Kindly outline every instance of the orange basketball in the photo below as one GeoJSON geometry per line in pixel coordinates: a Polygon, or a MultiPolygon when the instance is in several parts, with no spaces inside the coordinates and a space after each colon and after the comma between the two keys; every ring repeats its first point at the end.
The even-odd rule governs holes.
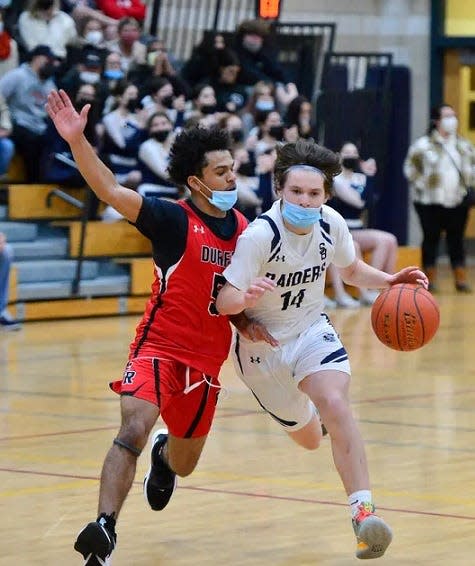
{"type": "Polygon", "coordinates": [[[436,333],[439,326],[440,318],[439,308],[432,294],[423,287],[415,284],[397,284],[382,292],[377,298],[372,307],[371,316],[372,327],[379,340],[388,347],[400,351],[409,351],[419,349],[430,341],[436,333]]]}

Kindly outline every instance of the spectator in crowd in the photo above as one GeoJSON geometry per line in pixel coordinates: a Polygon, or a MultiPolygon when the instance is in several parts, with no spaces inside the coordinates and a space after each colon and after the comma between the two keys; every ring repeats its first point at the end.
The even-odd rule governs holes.
{"type": "Polygon", "coordinates": [[[56,57],[62,60],[66,59],[67,49],[67,45],[74,42],[77,36],[76,26],[72,17],[59,9],[59,0],[32,0],[29,8],[21,13],[18,22],[18,29],[19,35],[23,44],[28,51],[39,45],[48,45],[56,57]]]}
{"type": "MultiPolygon", "coordinates": [[[[271,48],[269,44],[270,34],[270,23],[264,20],[255,19],[242,22],[237,28],[234,47],[240,62],[240,72],[238,80],[240,84],[249,85],[254,85],[259,81],[267,81],[287,87],[290,95],[294,98],[299,93],[293,83],[289,83],[282,68],[277,61],[277,56],[271,48]]],[[[282,88],[282,95],[286,94],[286,88],[282,88]]],[[[287,104],[291,100],[286,99],[283,103],[287,104]]]]}
{"type": "Polygon", "coordinates": [[[16,150],[24,159],[27,181],[33,183],[39,181],[39,162],[38,155],[41,155],[44,145],[44,136],[47,125],[47,115],[45,109],[48,94],[55,89],[55,83],[53,79],[55,68],[54,56],[50,48],[44,44],[34,48],[29,54],[29,62],[23,64],[19,67],[8,72],[0,79],[0,92],[7,102],[10,112],[13,125],[12,137],[16,150]]]}
{"type": "Polygon", "coordinates": [[[21,328],[21,326],[18,321],[13,318],[8,311],[9,282],[13,255],[12,247],[7,243],[5,234],[0,232],[0,328],[6,330],[17,330],[21,328]]]}
{"type": "Polygon", "coordinates": [[[78,62],[83,58],[85,53],[92,53],[100,58],[103,63],[109,51],[106,46],[106,42],[104,37],[103,26],[98,19],[91,17],[87,17],[82,20],[80,26],[78,26],[79,34],[74,44],[68,46],[67,53],[67,66],[70,67],[78,62]]]}
{"type": "Polygon", "coordinates": [[[256,157],[262,154],[270,152],[275,149],[277,143],[283,141],[285,133],[280,113],[277,111],[262,111],[256,113],[255,117],[256,121],[256,126],[250,133],[247,143],[248,148],[253,148],[255,153],[256,157]]]}
{"type": "Polygon", "coordinates": [[[468,285],[466,267],[465,235],[469,212],[469,204],[466,198],[467,190],[475,181],[475,148],[471,142],[457,134],[458,120],[455,111],[450,105],[444,103],[432,109],[428,133],[415,141],[409,149],[404,165],[404,172],[410,183],[414,205],[418,215],[423,234],[422,249],[422,259],[423,267],[429,278],[431,291],[437,290],[437,267],[441,234],[445,231],[447,249],[457,291],[463,293],[471,293],[473,289],[468,285]]]}
{"type": "Polygon", "coordinates": [[[144,3],[140,0],[128,0],[125,2],[122,0],[96,0],[97,7],[107,16],[116,20],[120,20],[123,18],[133,18],[139,22],[143,22],[145,15],[145,11],[146,9],[144,3]]]}
{"type": "Polygon", "coordinates": [[[0,93],[0,180],[5,179],[15,150],[14,144],[10,138],[12,131],[12,123],[9,108],[4,98],[0,93]]]}
{"type": "Polygon", "coordinates": [[[183,126],[185,109],[185,95],[175,96],[174,89],[172,85],[168,79],[163,77],[153,77],[145,84],[145,91],[149,93],[143,97],[142,102],[148,118],[158,112],[165,113],[173,125],[173,129],[183,126]]]}
{"type": "Polygon", "coordinates": [[[214,88],[208,84],[200,84],[195,87],[192,97],[192,109],[185,113],[185,125],[191,120],[194,124],[198,123],[204,127],[208,127],[216,125],[219,118],[217,111],[217,103],[214,88]]]}
{"type": "Polygon", "coordinates": [[[162,112],[157,112],[149,118],[147,127],[149,138],[140,145],[138,156],[142,176],[142,180],[137,190],[138,193],[145,197],[150,196],[162,197],[177,200],[180,196],[180,191],[176,185],[170,179],[167,171],[169,160],[169,152],[174,139],[173,132],[173,124],[166,113],[162,112]]]}
{"type": "Polygon", "coordinates": [[[61,0],[61,6],[62,10],[72,16],[76,23],[79,29],[83,26],[85,20],[92,19],[99,22],[102,27],[117,27],[117,20],[108,16],[98,9],[96,9],[96,2],[93,0],[61,0]]]}
{"type": "MultiPolygon", "coordinates": [[[[340,153],[342,168],[342,172],[334,178],[333,183],[334,197],[328,204],[337,210],[344,218],[352,235],[358,257],[362,258],[362,254],[369,252],[371,256],[369,262],[375,268],[390,274],[394,273],[396,266],[398,243],[396,237],[388,232],[366,227],[365,220],[363,214],[372,200],[371,188],[366,178],[376,174],[376,164],[373,158],[364,162],[360,157],[358,149],[354,143],[346,141],[341,148],[340,153]]],[[[344,307],[354,307],[359,305],[344,289],[343,283],[337,269],[331,267],[330,272],[335,294],[335,299],[338,305],[344,307]]],[[[360,303],[366,305],[372,305],[378,295],[377,291],[360,286],[359,293],[360,303]]]]}
{"type": "Polygon", "coordinates": [[[5,25],[4,18],[4,10],[0,8],[0,78],[8,71],[19,66],[19,55],[17,43],[11,36],[5,25]]]}
{"type": "MultiPolygon", "coordinates": [[[[141,174],[138,161],[138,153],[140,145],[146,138],[145,121],[145,115],[143,110],[139,108],[140,102],[138,96],[138,89],[134,84],[124,81],[117,86],[114,93],[117,106],[114,110],[103,117],[104,135],[102,146],[102,157],[114,174],[119,183],[131,189],[136,189],[141,181],[141,174]]],[[[110,205],[104,212],[103,219],[107,221],[114,221],[122,218],[110,205]]]]}
{"type": "Polygon", "coordinates": [[[140,42],[141,31],[139,23],[137,20],[131,17],[124,17],[119,22],[117,31],[118,35],[117,39],[108,42],[107,45],[108,50],[121,54],[121,60],[122,70],[126,73],[138,66],[146,64],[146,59],[147,49],[144,43],[140,42]]]}
{"type": "Polygon", "coordinates": [[[111,93],[113,92],[120,82],[126,78],[126,74],[122,68],[122,58],[120,54],[116,52],[111,52],[106,57],[104,64],[104,69],[99,89],[100,97],[100,105],[101,113],[105,114],[111,111],[116,99],[111,93]]]}
{"type": "Polygon", "coordinates": [[[224,38],[222,34],[213,32],[205,32],[200,43],[194,47],[190,58],[184,64],[180,74],[187,83],[192,87],[202,83],[209,82],[219,66],[218,60],[224,52],[230,51],[229,47],[226,46],[224,38]]]}
{"type": "Polygon", "coordinates": [[[86,83],[99,86],[102,75],[102,62],[99,56],[91,52],[86,51],[79,62],[69,70],[61,80],[57,80],[58,85],[69,93],[77,90],[81,83],[86,83]]]}
{"type": "Polygon", "coordinates": [[[238,82],[239,68],[239,62],[236,55],[229,51],[223,51],[218,58],[218,66],[211,78],[211,84],[214,88],[217,101],[217,110],[221,112],[229,112],[233,113],[240,112],[246,104],[248,96],[245,87],[238,82]]]}
{"type": "Polygon", "coordinates": [[[297,137],[300,138],[309,138],[314,136],[314,125],[312,121],[312,108],[311,104],[305,96],[300,95],[291,100],[289,104],[288,104],[286,112],[284,116],[284,122],[287,128],[295,128],[297,137]]]}
{"type": "Polygon", "coordinates": [[[257,112],[269,112],[277,109],[278,105],[275,96],[275,86],[273,83],[266,81],[259,81],[254,86],[244,109],[242,110],[241,115],[243,122],[244,133],[246,137],[256,125],[255,118],[257,112]]]}

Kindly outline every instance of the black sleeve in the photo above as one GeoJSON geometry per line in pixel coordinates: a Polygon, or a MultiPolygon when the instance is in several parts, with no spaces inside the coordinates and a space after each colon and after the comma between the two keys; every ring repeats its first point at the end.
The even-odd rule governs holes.
{"type": "Polygon", "coordinates": [[[174,202],[155,197],[145,197],[135,225],[138,230],[152,242],[154,259],[158,265],[173,265],[183,255],[186,245],[188,226],[188,218],[184,208],[174,202]]]}

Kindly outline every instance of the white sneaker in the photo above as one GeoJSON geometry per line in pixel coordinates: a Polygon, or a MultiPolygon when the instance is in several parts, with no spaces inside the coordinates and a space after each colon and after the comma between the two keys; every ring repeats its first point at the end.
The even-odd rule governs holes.
{"type": "Polygon", "coordinates": [[[360,307],[361,306],[359,301],[355,299],[348,294],[345,294],[340,297],[336,298],[336,302],[338,307],[342,308],[355,309],[360,307]]]}

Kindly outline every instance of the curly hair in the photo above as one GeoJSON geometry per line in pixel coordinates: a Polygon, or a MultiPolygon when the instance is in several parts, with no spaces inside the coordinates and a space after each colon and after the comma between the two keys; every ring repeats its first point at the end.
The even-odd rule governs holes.
{"type": "Polygon", "coordinates": [[[286,182],[289,168],[295,165],[306,165],[314,167],[322,171],[324,175],[324,185],[325,191],[329,194],[331,193],[333,178],[341,172],[341,167],[339,155],[325,147],[319,145],[311,138],[307,139],[299,139],[295,142],[283,144],[277,148],[277,157],[274,168],[274,182],[276,190],[282,189],[286,182]]]}
{"type": "Polygon", "coordinates": [[[168,171],[171,180],[179,186],[186,187],[188,177],[193,175],[200,176],[204,168],[208,163],[206,157],[207,153],[213,151],[229,151],[231,146],[231,141],[228,132],[217,127],[207,128],[196,126],[191,128],[184,130],[177,136],[170,150],[170,155],[168,171]]]}

